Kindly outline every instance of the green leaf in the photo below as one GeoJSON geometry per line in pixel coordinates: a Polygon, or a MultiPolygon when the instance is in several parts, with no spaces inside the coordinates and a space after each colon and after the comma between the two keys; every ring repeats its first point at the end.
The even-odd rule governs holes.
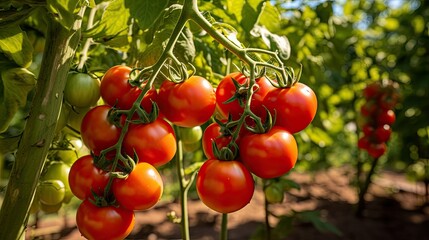
{"type": "Polygon", "coordinates": [[[266,2],[265,6],[259,18],[258,24],[259,24],[266,27],[269,31],[274,32],[278,31],[281,26],[280,22],[281,20],[281,15],[278,9],[272,5],[271,6],[270,2],[266,2]]]}
{"type": "Polygon", "coordinates": [[[31,7],[27,5],[24,5],[23,7],[19,9],[11,8],[9,9],[8,7],[2,8],[0,5],[0,28],[7,27],[15,25],[16,27],[21,22],[27,18],[33,11],[35,8],[31,7]]]}
{"type": "Polygon", "coordinates": [[[295,189],[299,190],[301,189],[300,185],[296,182],[290,179],[282,178],[281,177],[280,182],[282,186],[285,191],[290,191],[288,190],[295,189]]]}
{"type": "Polygon", "coordinates": [[[279,221],[272,231],[273,239],[283,239],[287,237],[291,232],[293,228],[294,215],[291,216],[285,215],[279,218],[279,221]]]}
{"type": "Polygon", "coordinates": [[[58,21],[59,21],[63,27],[67,29],[71,29],[73,26],[77,14],[75,10],[77,9],[78,4],[81,0],[47,0],[47,7],[50,12],[58,16],[58,21]]]}
{"type": "Polygon", "coordinates": [[[288,39],[286,36],[282,36],[275,34],[271,33],[268,29],[263,26],[254,25],[256,26],[252,29],[251,34],[256,37],[261,37],[261,38],[268,48],[272,51],[278,51],[280,55],[280,57],[284,59],[288,59],[290,56],[291,51],[291,47],[288,39]]]}
{"type": "Polygon", "coordinates": [[[130,10],[131,17],[135,18],[137,23],[141,29],[145,30],[149,28],[154,24],[161,14],[163,9],[166,7],[169,1],[167,0],[145,1],[128,0],[124,0],[125,2],[125,7],[130,10]]]}
{"type": "Polygon", "coordinates": [[[242,18],[240,22],[240,24],[245,32],[250,32],[253,28],[256,23],[257,23],[260,16],[264,7],[265,1],[263,0],[247,0],[244,5],[241,11],[241,14],[242,18]]]}
{"type": "Polygon", "coordinates": [[[1,72],[1,78],[3,87],[3,91],[0,96],[0,112],[2,113],[0,116],[0,133],[6,130],[13,117],[20,107],[24,107],[27,101],[27,96],[29,92],[33,89],[36,84],[36,78],[31,72],[24,68],[10,68],[12,69],[5,70],[1,72]]]}
{"type": "Polygon", "coordinates": [[[304,211],[302,212],[296,212],[296,216],[298,217],[300,221],[307,222],[309,222],[313,224],[315,228],[321,232],[327,232],[336,234],[337,236],[341,236],[342,234],[340,230],[333,225],[321,219],[319,211],[304,211]]]}
{"type": "Polygon", "coordinates": [[[32,58],[33,48],[27,36],[21,29],[17,24],[16,26],[12,26],[4,28],[0,28],[0,51],[4,53],[8,57],[13,60],[16,64],[22,67],[27,67],[31,64],[32,58]]]}
{"type": "Polygon", "coordinates": [[[311,127],[306,129],[305,133],[307,133],[311,140],[315,143],[322,147],[324,147],[329,146],[333,144],[333,139],[323,130],[319,128],[315,127],[311,127]]]}
{"type": "Polygon", "coordinates": [[[0,138],[0,155],[4,155],[3,154],[15,151],[18,147],[19,140],[21,139],[21,136],[14,136],[16,137],[0,138]]]}

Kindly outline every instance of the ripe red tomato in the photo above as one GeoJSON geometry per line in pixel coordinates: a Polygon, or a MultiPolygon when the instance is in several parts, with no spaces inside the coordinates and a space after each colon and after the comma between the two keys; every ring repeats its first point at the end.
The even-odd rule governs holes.
{"type": "Polygon", "coordinates": [[[396,116],[393,110],[387,110],[383,109],[379,114],[377,120],[378,125],[380,125],[381,126],[386,124],[391,125],[395,122],[396,118],[396,116]]]}
{"type": "Polygon", "coordinates": [[[121,129],[117,127],[109,121],[108,116],[111,107],[107,105],[101,105],[94,108],[87,112],[82,121],[81,130],[81,136],[84,143],[89,149],[93,151],[95,155],[99,155],[101,151],[116,144],[119,138],[121,133],[121,129]]]}
{"type": "Polygon", "coordinates": [[[202,145],[203,151],[205,155],[208,159],[215,158],[213,149],[212,145],[212,141],[213,141],[217,144],[216,145],[219,150],[222,148],[227,146],[231,141],[232,137],[230,136],[222,136],[221,128],[218,123],[214,122],[209,125],[204,131],[202,138],[202,145]]]}
{"type": "Polygon", "coordinates": [[[283,127],[291,133],[296,133],[306,128],[311,123],[315,116],[317,109],[317,99],[313,90],[304,84],[299,82],[289,88],[277,88],[268,92],[263,103],[268,109],[273,116],[276,115],[276,121],[275,125],[283,127]]]}
{"type": "Polygon", "coordinates": [[[370,141],[370,137],[366,135],[359,138],[358,143],[358,148],[366,150],[366,148],[367,150],[370,144],[371,144],[370,141]]]}
{"type": "Polygon", "coordinates": [[[390,125],[386,124],[383,124],[385,125],[376,128],[374,132],[374,135],[377,141],[381,143],[381,142],[385,142],[388,141],[391,135],[392,131],[390,125]]]}
{"type": "Polygon", "coordinates": [[[118,203],[123,207],[130,210],[145,210],[154,206],[161,198],[163,191],[163,181],[157,169],[148,163],[142,162],[137,164],[133,171],[128,176],[126,179],[114,179],[112,186],[112,191],[118,203]]]}
{"type": "Polygon", "coordinates": [[[296,141],[292,134],[280,127],[274,127],[266,133],[258,134],[248,134],[242,137],[239,144],[240,158],[249,170],[257,176],[259,177],[268,179],[282,176],[291,170],[294,166],[297,160],[298,154],[298,150],[296,141]]]}
{"type": "Polygon", "coordinates": [[[363,91],[363,94],[366,99],[373,99],[378,96],[381,90],[381,85],[378,83],[372,83],[368,85],[367,85],[363,91]]]}
{"type": "MultiPolygon", "coordinates": [[[[110,68],[104,75],[101,81],[100,89],[101,95],[103,99],[108,105],[116,107],[120,109],[130,109],[135,101],[138,97],[142,91],[140,88],[131,86],[130,82],[129,84],[131,68],[127,66],[118,65],[110,68]]],[[[157,94],[156,90],[153,86],[146,94],[141,102],[141,106],[148,112],[150,112],[152,108],[152,101],[156,101],[157,94]]],[[[144,83],[139,87],[143,88],[146,84],[144,83]]]]}
{"type": "Polygon", "coordinates": [[[377,112],[378,108],[377,103],[374,101],[368,101],[363,105],[361,106],[360,111],[362,115],[366,117],[371,116],[372,116],[377,112]]]}
{"type": "Polygon", "coordinates": [[[383,143],[373,143],[368,146],[367,150],[369,155],[373,157],[373,158],[377,158],[382,156],[386,151],[387,150],[387,146],[386,143],[382,142],[383,143]]]}
{"type": "Polygon", "coordinates": [[[134,227],[135,223],[135,219],[134,212],[130,210],[115,206],[99,207],[95,205],[87,199],[80,204],[77,210],[76,217],[76,224],[81,234],[88,239],[98,239],[121,240],[126,238],[130,233],[134,227]]]}
{"type": "Polygon", "coordinates": [[[216,103],[216,98],[214,90],[209,81],[199,76],[191,76],[190,78],[183,82],[177,84],[167,80],[163,82],[159,89],[158,102],[157,102],[161,112],[167,119],[176,125],[183,127],[191,127],[198,126],[208,121],[215,111],[216,103]]]}
{"type": "Polygon", "coordinates": [[[205,205],[214,210],[221,213],[230,213],[241,209],[249,203],[254,193],[254,181],[251,174],[241,162],[232,160],[233,161],[223,161],[215,159],[208,159],[201,167],[198,173],[196,181],[196,186],[197,192],[201,200],[205,205]]]}
{"type": "Polygon", "coordinates": [[[374,133],[375,129],[374,128],[371,124],[367,123],[362,127],[362,130],[365,136],[370,136],[374,133]]]}
{"type": "MultiPolygon", "coordinates": [[[[233,79],[241,85],[249,85],[249,80],[246,76],[239,72],[236,72],[229,74],[222,79],[219,84],[216,91],[216,96],[217,108],[224,118],[227,118],[230,113],[233,120],[239,119],[242,114],[244,110],[244,105],[240,105],[240,101],[246,102],[247,91],[237,94],[237,90],[234,84],[233,79]],[[231,102],[227,103],[225,102],[231,99],[234,95],[239,98],[231,102]]],[[[265,110],[262,106],[262,102],[266,95],[269,91],[275,88],[269,81],[266,77],[262,77],[255,80],[256,82],[255,92],[252,96],[251,105],[251,111],[258,115],[265,110]]]]}
{"type": "Polygon", "coordinates": [[[130,156],[134,156],[134,152],[137,154],[139,161],[149,163],[155,166],[160,166],[169,162],[174,156],[176,152],[176,138],[173,129],[169,123],[159,117],[158,119],[151,123],[145,124],[131,124],[124,138],[123,144],[124,152],[130,156]]]}
{"type": "Polygon", "coordinates": [[[82,200],[89,198],[93,196],[92,192],[102,197],[105,188],[109,180],[109,174],[106,172],[97,168],[93,163],[93,158],[91,155],[87,155],[80,158],[74,162],[70,169],[68,178],[71,190],[74,195],[78,198],[82,200]]]}

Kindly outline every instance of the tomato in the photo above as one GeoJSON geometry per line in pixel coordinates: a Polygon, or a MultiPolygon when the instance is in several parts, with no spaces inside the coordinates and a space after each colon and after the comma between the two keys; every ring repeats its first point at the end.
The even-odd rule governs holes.
{"type": "Polygon", "coordinates": [[[377,120],[378,125],[380,125],[381,126],[386,124],[391,125],[395,122],[396,118],[396,116],[393,110],[387,110],[383,109],[379,114],[377,120]]]}
{"type": "Polygon", "coordinates": [[[232,160],[233,161],[223,161],[215,159],[209,159],[202,165],[198,173],[196,181],[196,187],[199,197],[204,204],[215,211],[222,213],[230,213],[238,210],[249,204],[254,192],[254,181],[251,174],[241,162],[232,160]]]}
{"type": "Polygon", "coordinates": [[[359,139],[357,144],[358,146],[358,148],[367,150],[370,144],[371,144],[370,139],[370,137],[368,136],[364,136],[360,138],[359,139]]]}
{"type": "Polygon", "coordinates": [[[71,149],[67,150],[59,150],[56,154],[56,159],[57,159],[71,166],[78,158],[78,157],[77,153],[75,149],[71,149]]]}
{"type": "MultiPolygon", "coordinates": [[[[224,118],[227,118],[230,113],[233,120],[239,119],[242,114],[244,110],[244,105],[240,105],[240,101],[245,104],[247,97],[247,93],[246,89],[243,93],[238,93],[233,81],[233,78],[238,84],[248,86],[250,80],[246,76],[239,72],[236,72],[229,74],[222,79],[219,84],[216,91],[216,96],[217,108],[224,118]],[[238,97],[236,100],[226,103],[234,96],[238,97]]],[[[257,116],[263,111],[262,104],[263,100],[268,92],[274,88],[267,78],[262,77],[255,80],[256,88],[252,96],[251,105],[251,109],[257,116]]]]}
{"type": "Polygon", "coordinates": [[[103,207],[99,207],[95,205],[88,200],[84,200],[78,207],[76,215],[76,224],[81,234],[88,239],[98,239],[121,240],[126,238],[130,234],[134,227],[135,223],[135,219],[134,212],[120,207],[111,206],[103,207]]]}
{"type": "Polygon", "coordinates": [[[377,97],[381,90],[381,85],[378,83],[371,83],[364,88],[363,93],[364,97],[367,99],[375,99],[373,98],[377,97]]]}
{"type": "Polygon", "coordinates": [[[64,185],[65,189],[65,198],[64,196],[65,201],[70,199],[73,195],[71,191],[68,179],[69,172],[70,170],[70,166],[62,162],[58,161],[53,161],[47,166],[45,171],[43,172],[41,177],[41,181],[53,180],[57,180],[61,181],[64,185]]]}
{"type": "Polygon", "coordinates": [[[161,113],[170,121],[176,125],[183,127],[192,127],[201,125],[210,119],[215,110],[216,104],[216,98],[214,90],[209,81],[199,76],[192,76],[183,82],[177,84],[167,80],[162,83],[159,90],[158,103],[161,113]]]}
{"type": "Polygon", "coordinates": [[[383,143],[373,143],[368,146],[367,150],[369,155],[373,157],[374,158],[378,158],[382,156],[386,151],[387,150],[387,146],[386,143],[382,142],[383,143]]]}
{"type": "Polygon", "coordinates": [[[98,196],[102,196],[105,188],[109,180],[109,174],[98,168],[93,164],[93,158],[91,155],[87,155],[80,158],[71,166],[68,178],[70,184],[70,188],[73,194],[78,198],[82,200],[93,197],[93,193],[97,194],[98,196]]]}
{"type": "Polygon", "coordinates": [[[225,147],[231,142],[232,136],[223,136],[221,130],[221,128],[218,123],[214,122],[209,125],[204,131],[202,138],[202,145],[203,151],[205,155],[208,159],[213,158],[215,158],[214,153],[212,146],[212,145],[213,140],[216,144],[216,145],[219,150],[224,147],[225,147]]]}
{"type": "Polygon", "coordinates": [[[182,148],[183,146],[183,151],[188,153],[195,152],[201,148],[201,142],[197,141],[198,142],[190,143],[183,143],[182,148]]]}
{"type": "Polygon", "coordinates": [[[66,85],[64,91],[64,98],[67,102],[73,106],[80,107],[88,107],[92,106],[96,104],[100,97],[100,80],[93,78],[89,75],[85,73],[74,72],[70,72],[68,75],[66,85]]]}
{"type": "Polygon", "coordinates": [[[388,141],[391,135],[392,131],[390,126],[391,125],[385,124],[382,126],[376,128],[374,133],[375,137],[378,142],[384,142],[388,141]]]}
{"type": "Polygon", "coordinates": [[[289,88],[277,88],[268,92],[264,99],[263,103],[268,109],[273,116],[276,116],[276,120],[275,125],[283,127],[291,133],[296,133],[306,128],[311,123],[315,116],[317,109],[317,99],[313,90],[304,84],[299,82],[289,88]]]}
{"type": "Polygon", "coordinates": [[[89,149],[93,151],[95,155],[99,155],[101,151],[116,144],[119,138],[122,130],[109,121],[108,116],[111,107],[107,105],[101,105],[92,109],[87,113],[83,119],[81,127],[81,136],[84,143],[89,149]]]}
{"type": "Polygon", "coordinates": [[[201,140],[202,136],[202,130],[200,126],[194,126],[196,127],[188,128],[180,127],[179,130],[180,138],[184,144],[189,144],[197,142],[201,140]]]}
{"type": "Polygon", "coordinates": [[[248,134],[242,137],[239,144],[240,156],[241,159],[248,169],[257,176],[263,178],[273,178],[282,176],[291,170],[294,166],[297,160],[298,154],[298,150],[296,141],[292,134],[280,127],[275,126],[266,133],[258,134],[248,134]]]}
{"type": "Polygon", "coordinates": [[[62,205],[62,203],[61,202],[57,204],[53,205],[48,205],[41,202],[39,202],[39,206],[41,211],[42,211],[46,214],[56,213],[61,209],[62,205]]]}
{"type": "Polygon", "coordinates": [[[157,169],[148,163],[142,162],[137,164],[133,171],[128,176],[126,179],[115,179],[112,185],[112,191],[118,203],[123,207],[130,210],[146,210],[154,206],[161,198],[163,191],[163,181],[157,169]]]}
{"type": "MultiPolygon", "coordinates": [[[[133,87],[129,82],[130,78],[131,68],[127,66],[118,65],[110,68],[104,75],[101,81],[100,89],[102,98],[108,105],[116,107],[120,109],[130,109],[142,91],[141,88],[143,88],[146,83],[141,84],[140,88],[138,87],[133,87]]],[[[149,113],[152,109],[152,101],[156,101],[157,93],[155,87],[152,87],[146,94],[141,102],[141,106],[149,113]]]]}
{"type": "Polygon", "coordinates": [[[370,124],[368,124],[368,123],[364,125],[362,129],[363,132],[365,136],[371,136],[374,132],[375,131],[374,127],[370,124]]]}
{"type": "Polygon", "coordinates": [[[264,192],[266,199],[269,203],[279,203],[283,202],[284,197],[284,193],[282,187],[277,184],[269,184],[264,190],[264,192]]]}
{"type": "Polygon", "coordinates": [[[152,123],[144,124],[131,124],[124,138],[123,145],[124,152],[133,158],[135,152],[139,160],[140,161],[149,163],[155,166],[160,166],[169,162],[174,156],[176,152],[176,140],[174,131],[170,124],[161,118],[159,118],[152,123]]]}
{"type": "Polygon", "coordinates": [[[368,101],[368,102],[361,106],[360,111],[362,115],[366,117],[371,116],[373,116],[376,112],[378,110],[378,106],[377,106],[376,102],[372,101],[368,101]]]}
{"type": "Polygon", "coordinates": [[[63,182],[59,180],[45,180],[47,181],[43,181],[38,185],[37,189],[40,202],[47,205],[55,205],[59,204],[64,200],[65,194],[65,186],[63,182]]]}

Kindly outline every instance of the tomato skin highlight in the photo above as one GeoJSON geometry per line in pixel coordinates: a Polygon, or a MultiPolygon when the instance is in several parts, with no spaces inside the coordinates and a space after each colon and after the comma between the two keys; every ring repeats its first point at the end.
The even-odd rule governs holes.
{"type": "Polygon", "coordinates": [[[242,137],[239,144],[240,154],[240,158],[249,170],[258,177],[267,179],[279,177],[290,171],[295,165],[298,155],[298,150],[296,141],[292,134],[280,127],[274,127],[266,133],[258,134],[248,134],[242,137]]]}
{"type": "Polygon", "coordinates": [[[132,157],[134,156],[134,152],[136,153],[140,162],[147,162],[157,167],[165,164],[172,160],[176,152],[176,139],[173,128],[169,123],[159,117],[158,119],[151,123],[145,124],[131,124],[124,138],[123,147],[125,153],[132,157]]]}
{"type": "Polygon", "coordinates": [[[118,140],[120,136],[121,129],[117,127],[112,123],[109,122],[108,115],[111,107],[107,105],[101,105],[94,108],[87,112],[82,121],[81,130],[81,136],[84,143],[89,149],[93,151],[95,155],[99,155],[101,151],[114,145],[118,140]]]}
{"type": "Polygon", "coordinates": [[[88,200],[84,200],[77,209],[76,218],[76,224],[81,234],[86,238],[92,240],[101,240],[105,239],[114,240],[121,240],[126,238],[130,234],[134,227],[135,223],[135,219],[134,212],[120,207],[111,206],[103,207],[98,207],[88,200]]]}
{"type": "Polygon", "coordinates": [[[160,87],[157,102],[161,112],[164,116],[164,117],[177,126],[186,127],[193,127],[201,125],[209,120],[215,111],[216,103],[216,98],[214,90],[209,81],[199,76],[193,76],[178,84],[168,80],[164,81],[160,87]]]}
{"type": "Polygon", "coordinates": [[[289,88],[276,88],[267,93],[262,104],[268,108],[268,109],[273,116],[276,115],[276,119],[275,126],[281,126],[293,134],[298,132],[306,128],[311,123],[315,116],[317,111],[317,98],[313,90],[303,83],[299,82],[289,88]]]}
{"type": "Polygon", "coordinates": [[[251,174],[241,162],[233,160],[229,161],[223,161],[215,159],[208,159],[201,167],[197,175],[196,184],[197,192],[202,202],[211,209],[221,213],[230,213],[239,210],[247,205],[250,201],[254,192],[254,181],[251,174]]]}
{"type": "Polygon", "coordinates": [[[142,162],[137,164],[133,171],[130,173],[126,179],[115,179],[112,185],[112,190],[115,197],[119,204],[125,208],[131,210],[146,210],[154,206],[161,198],[163,191],[163,181],[158,171],[149,163],[142,162]]]}
{"type": "Polygon", "coordinates": [[[88,198],[92,198],[92,190],[96,195],[102,196],[109,179],[109,174],[102,170],[97,168],[93,163],[93,158],[91,155],[87,155],[80,158],[74,162],[70,169],[69,176],[69,181],[71,190],[74,195],[79,199],[84,200],[88,198]]]}

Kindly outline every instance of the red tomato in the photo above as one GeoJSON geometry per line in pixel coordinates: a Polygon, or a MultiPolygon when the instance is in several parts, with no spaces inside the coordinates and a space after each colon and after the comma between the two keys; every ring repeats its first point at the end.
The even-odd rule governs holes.
{"type": "Polygon", "coordinates": [[[292,134],[280,127],[274,127],[266,133],[258,134],[248,134],[242,137],[239,146],[241,159],[248,169],[257,176],[266,179],[279,177],[290,171],[294,166],[297,160],[298,154],[298,150],[296,141],[292,134]]]}
{"type": "Polygon", "coordinates": [[[369,136],[362,136],[358,141],[358,148],[362,149],[366,149],[364,150],[368,149],[368,148],[371,143],[370,144],[370,140],[369,136]]]}
{"type": "Polygon", "coordinates": [[[134,212],[120,207],[111,206],[101,207],[96,206],[87,199],[83,201],[77,209],[76,218],[76,223],[79,230],[84,237],[91,240],[98,239],[121,240],[126,238],[132,230],[135,224],[135,219],[134,212]]]}
{"type": "Polygon", "coordinates": [[[374,158],[378,158],[382,156],[386,151],[387,150],[387,146],[386,143],[382,142],[384,143],[373,143],[369,145],[367,149],[368,153],[368,154],[374,158]]]}
{"type": "Polygon", "coordinates": [[[392,131],[390,125],[386,124],[382,125],[384,126],[377,127],[377,129],[375,129],[374,135],[377,141],[381,143],[381,142],[385,142],[388,141],[391,135],[392,131]]]}
{"type": "Polygon", "coordinates": [[[369,101],[365,103],[365,104],[361,106],[360,111],[362,115],[366,117],[374,115],[377,111],[378,109],[378,105],[377,107],[376,102],[372,101],[369,101]]]}
{"type": "Polygon", "coordinates": [[[82,121],[81,130],[81,136],[84,143],[89,149],[93,151],[95,155],[99,155],[101,151],[116,144],[119,138],[122,130],[109,121],[108,116],[111,107],[107,105],[101,105],[95,107],[86,113],[82,121]]]}
{"type": "MultiPolygon", "coordinates": [[[[239,105],[241,100],[245,104],[246,101],[247,91],[242,93],[238,93],[235,85],[234,84],[233,79],[241,85],[249,85],[249,80],[246,76],[239,72],[235,72],[230,74],[229,74],[222,79],[219,84],[216,91],[216,97],[217,107],[220,113],[226,118],[231,114],[233,120],[239,119],[242,114],[244,110],[244,105],[239,105]],[[235,95],[238,99],[231,102],[225,103],[235,95]]],[[[256,82],[255,92],[252,96],[251,105],[251,110],[257,115],[261,114],[265,110],[262,106],[263,100],[268,92],[274,88],[267,78],[262,77],[255,80],[256,82]]]]}
{"type": "MultiPolygon", "coordinates": [[[[104,75],[101,81],[100,88],[101,95],[104,101],[111,106],[114,106],[120,109],[130,109],[135,101],[138,97],[142,91],[140,88],[134,87],[129,83],[130,77],[131,68],[127,66],[118,65],[110,68],[104,75]]],[[[148,112],[150,112],[152,108],[152,101],[156,100],[157,93],[155,88],[153,86],[146,94],[141,102],[141,106],[148,112]]],[[[144,82],[140,87],[142,88],[146,85],[144,82]]]]}
{"type": "Polygon", "coordinates": [[[133,171],[128,176],[126,179],[115,179],[112,185],[112,191],[118,203],[125,208],[131,210],[145,210],[151,208],[160,200],[163,192],[163,181],[157,169],[148,163],[142,162],[137,164],[133,171]]]}
{"type": "Polygon", "coordinates": [[[230,213],[241,209],[249,203],[254,193],[254,181],[251,174],[241,162],[232,160],[233,161],[223,161],[215,159],[208,159],[201,167],[198,173],[196,181],[196,186],[197,192],[201,200],[205,205],[214,210],[221,213],[230,213]]]}
{"type": "Polygon", "coordinates": [[[215,158],[213,149],[212,145],[212,141],[213,141],[217,144],[216,145],[219,150],[222,148],[227,146],[230,142],[232,138],[231,136],[222,136],[221,128],[218,123],[214,122],[209,125],[204,131],[202,138],[202,145],[203,151],[205,155],[208,159],[213,158],[215,158]]]}
{"type": "Polygon", "coordinates": [[[263,103],[274,117],[276,114],[276,121],[275,125],[283,127],[291,133],[296,133],[306,128],[311,123],[315,116],[317,109],[317,99],[313,90],[304,84],[299,82],[289,88],[276,88],[267,93],[263,103]]]}
{"type": "Polygon", "coordinates": [[[71,190],[74,195],[79,199],[84,200],[93,196],[92,192],[102,197],[105,188],[109,180],[109,174],[101,170],[94,166],[93,162],[93,158],[91,155],[87,155],[80,158],[74,162],[70,169],[69,175],[68,177],[71,190]]]}
{"type": "Polygon", "coordinates": [[[173,129],[169,123],[159,117],[158,119],[151,123],[145,124],[131,124],[124,138],[123,145],[125,153],[133,157],[135,152],[138,157],[139,161],[149,163],[155,166],[160,166],[169,162],[174,156],[176,152],[176,139],[173,129]]]}
{"type": "Polygon", "coordinates": [[[393,110],[382,110],[379,114],[377,120],[378,125],[380,125],[381,126],[386,124],[391,125],[395,122],[396,118],[396,116],[393,110]]]}
{"type": "Polygon", "coordinates": [[[199,76],[192,76],[184,82],[177,84],[167,80],[163,82],[159,90],[158,101],[158,105],[163,115],[170,121],[176,125],[184,127],[191,127],[198,126],[208,121],[215,111],[216,103],[216,98],[214,90],[209,81],[199,76]]]}
{"type": "Polygon", "coordinates": [[[371,136],[374,132],[375,131],[374,127],[370,124],[368,124],[368,123],[364,125],[362,129],[363,132],[365,136],[371,136]]]}
{"type": "Polygon", "coordinates": [[[367,85],[363,91],[363,94],[366,99],[372,99],[376,98],[379,94],[381,90],[381,85],[378,83],[372,83],[368,85],[367,85]]]}

